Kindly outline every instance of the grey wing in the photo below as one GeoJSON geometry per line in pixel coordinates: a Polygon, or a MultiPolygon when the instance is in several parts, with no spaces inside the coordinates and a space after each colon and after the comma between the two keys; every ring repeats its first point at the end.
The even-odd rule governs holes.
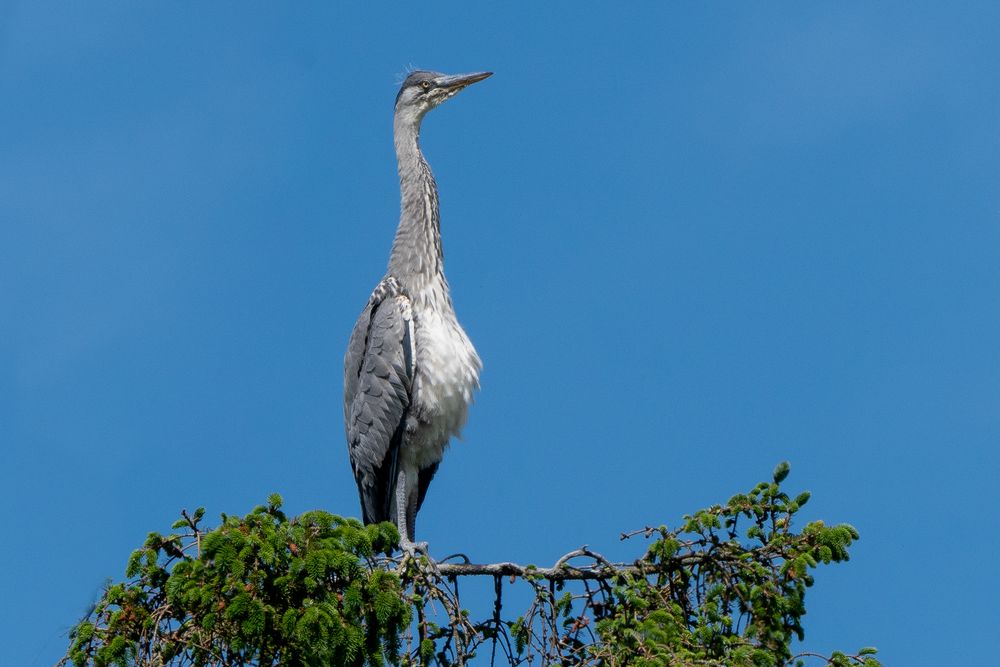
{"type": "Polygon", "coordinates": [[[380,288],[375,293],[355,326],[345,358],[345,420],[349,453],[357,484],[365,523],[389,520],[390,500],[393,494],[397,457],[409,407],[414,355],[409,301],[405,296],[393,293],[380,295],[380,288]]]}

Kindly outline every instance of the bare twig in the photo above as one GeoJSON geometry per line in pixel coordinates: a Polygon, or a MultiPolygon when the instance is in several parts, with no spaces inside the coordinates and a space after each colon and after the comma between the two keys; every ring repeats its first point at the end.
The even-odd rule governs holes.
{"type": "Polygon", "coordinates": [[[697,553],[679,555],[662,564],[655,564],[647,562],[615,563],[606,560],[598,554],[584,550],[575,550],[558,559],[554,566],[546,568],[507,562],[485,564],[465,563],[451,563],[438,565],[441,577],[446,578],[456,576],[509,576],[523,578],[538,578],[554,581],[585,580],[605,580],[617,574],[628,574],[643,576],[671,571],[677,568],[699,564],[708,560],[720,561],[721,554],[706,555],[697,553]],[[595,559],[595,564],[580,567],[567,565],[566,561],[572,558],[585,556],[595,559]]]}

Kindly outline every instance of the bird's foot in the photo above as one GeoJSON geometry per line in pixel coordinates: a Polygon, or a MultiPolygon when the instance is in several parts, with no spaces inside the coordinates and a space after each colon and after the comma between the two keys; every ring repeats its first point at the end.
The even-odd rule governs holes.
{"type": "Polygon", "coordinates": [[[428,549],[428,544],[426,541],[420,542],[414,542],[404,537],[400,542],[400,549],[406,554],[412,557],[419,553],[429,558],[428,549]]]}
{"type": "Polygon", "coordinates": [[[441,577],[437,562],[429,555],[427,542],[414,542],[404,538],[400,543],[400,549],[404,553],[399,568],[404,569],[409,560],[417,564],[418,568],[425,573],[430,573],[437,577],[441,577]]]}

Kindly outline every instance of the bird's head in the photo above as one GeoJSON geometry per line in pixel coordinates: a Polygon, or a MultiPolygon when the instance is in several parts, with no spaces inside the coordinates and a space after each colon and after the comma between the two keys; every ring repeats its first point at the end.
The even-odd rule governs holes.
{"type": "Polygon", "coordinates": [[[417,70],[410,73],[402,84],[396,98],[395,113],[398,117],[417,124],[428,111],[450,98],[469,85],[483,80],[492,75],[492,72],[479,72],[455,75],[447,75],[430,71],[417,70]]]}

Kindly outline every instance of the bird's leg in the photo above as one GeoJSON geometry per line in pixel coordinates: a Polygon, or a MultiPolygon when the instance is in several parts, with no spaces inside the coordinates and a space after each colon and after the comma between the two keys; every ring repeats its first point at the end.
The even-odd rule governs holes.
{"type": "MultiPolygon", "coordinates": [[[[417,486],[415,483],[410,491],[410,496],[406,505],[406,530],[411,539],[417,536],[417,486]]],[[[413,542],[413,547],[418,551],[427,557],[427,559],[433,563],[431,556],[427,551],[427,542],[413,542]]],[[[416,479],[416,474],[413,478],[416,479]]]]}
{"type": "MultiPolygon", "coordinates": [[[[406,522],[408,533],[411,538],[415,536],[415,523],[418,501],[418,485],[415,483],[410,491],[407,507],[406,522]]],[[[426,560],[426,567],[425,572],[429,572],[439,579],[441,578],[440,570],[437,563],[430,555],[428,549],[428,544],[425,540],[421,542],[411,542],[413,550],[422,554],[426,560]]],[[[414,475],[412,479],[417,480],[417,475],[414,475]]]]}
{"type": "MultiPolygon", "coordinates": [[[[415,537],[415,523],[417,504],[417,486],[415,483],[409,491],[407,499],[406,512],[406,523],[407,533],[411,539],[415,537]]],[[[426,554],[427,548],[427,542],[422,542],[423,547],[422,549],[426,554]]]]}
{"type": "Polygon", "coordinates": [[[440,579],[440,573],[437,564],[429,555],[427,542],[414,542],[416,512],[418,492],[418,473],[415,468],[411,468],[403,464],[398,471],[394,500],[396,504],[395,521],[400,534],[400,548],[403,553],[402,565],[409,559],[416,560],[417,554],[422,555],[425,560],[423,565],[417,565],[426,573],[428,571],[440,579]]]}
{"type": "Polygon", "coordinates": [[[396,525],[400,535],[400,547],[402,551],[412,556],[418,552],[428,557],[427,542],[414,542],[416,509],[417,475],[416,471],[408,471],[406,465],[401,465],[397,474],[395,493],[396,512],[395,513],[396,525]]]}

